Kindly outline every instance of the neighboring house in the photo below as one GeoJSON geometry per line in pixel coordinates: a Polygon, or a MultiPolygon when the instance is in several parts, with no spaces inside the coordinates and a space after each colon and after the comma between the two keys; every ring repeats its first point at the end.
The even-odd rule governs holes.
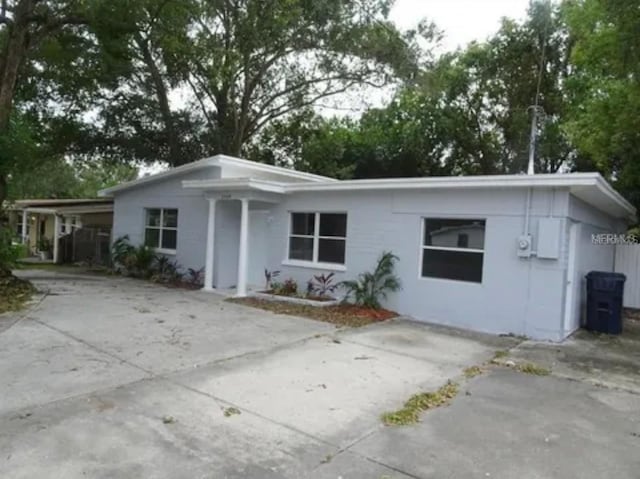
{"type": "Polygon", "coordinates": [[[292,277],[303,285],[315,273],[333,271],[342,280],[372,269],[381,253],[388,249],[400,257],[396,271],[404,288],[390,297],[386,306],[416,319],[488,332],[521,334],[540,339],[560,340],[579,327],[585,294],[583,276],[592,269],[612,271],[615,247],[593,244],[591,234],[625,231],[627,222],[635,220],[635,209],[597,173],[376,179],[342,181],[219,155],[101,191],[102,196],[114,198],[114,238],[128,234],[133,243],[144,243],[169,256],[186,268],[205,268],[205,290],[235,287],[238,297],[264,284],[263,269],[281,270],[280,279],[292,277]]]}
{"type": "Polygon", "coordinates": [[[109,237],[113,221],[113,200],[106,198],[96,198],[92,199],[29,199],[16,201],[9,210],[9,222],[15,234],[15,238],[29,246],[29,252],[33,255],[42,252],[48,254],[53,262],[60,262],[63,258],[60,246],[62,238],[81,228],[91,228],[101,232],[109,237]]]}

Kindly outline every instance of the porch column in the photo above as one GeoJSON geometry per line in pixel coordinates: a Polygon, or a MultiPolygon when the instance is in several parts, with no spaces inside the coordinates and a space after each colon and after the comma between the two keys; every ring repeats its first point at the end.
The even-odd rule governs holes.
{"type": "Polygon", "coordinates": [[[65,234],[70,234],[72,231],[72,220],[71,216],[66,216],[65,219],[65,234]]]}
{"type": "Polygon", "coordinates": [[[58,263],[59,255],[59,245],[60,223],[60,217],[56,214],[54,214],[54,224],[53,247],[53,260],[54,264],[58,263]]]}
{"type": "Polygon", "coordinates": [[[207,233],[205,272],[204,286],[204,290],[209,291],[213,290],[214,251],[215,231],[215,217],[216,199],[209,198],[208,222],[207,233]]]}
{"type": "Polygon", "coordinates": [[[236,296],[241,297],[247,296],[246,283],[247,283],[248,249],[248,235],[249,213],[249,199],[244,198],[240,200],[241,202],[241,213],[240,236],[237,282],[237,289],[236,296]]]}
{"type": "Polygon", "coordinates": [[[22,221],[21,230],[22,242],[23,244],[27,243],[28,240],[27,235],[27,231],[28,223],[27,225],[28,217],[28,213],[26,209],[25,208],[22,212],[22,221]]]}

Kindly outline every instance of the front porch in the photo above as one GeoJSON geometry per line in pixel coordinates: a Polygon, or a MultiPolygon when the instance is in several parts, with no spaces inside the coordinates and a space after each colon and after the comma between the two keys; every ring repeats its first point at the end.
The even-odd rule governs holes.
{"type": "Polygon", "coordinates": [[[277,183],[247,179],[234,179],[227,179],[184,181],[182,187],[200,190],[208,201],[208,210],[204,284],[203,291],[230,293],[237,297],[246,297],[252,287],[262,283],[264,269],[268,264],[267,252],[263,244],[270,220],[268,214],[271,208],[280,202],[282,193],[277,183]]]}
{"type": "Polygon", "coordinates": [[[112,225],[113,207],[112,200],[92,199],[88,200],[18,200],[11,211],[13,215],[12,226],[18,241],[27,246],[29,256],[24,260],[30,262],[57,263],[64,259],[61,249],[61,239],[87,226],[94,226],[110,230],[112,225]]]}

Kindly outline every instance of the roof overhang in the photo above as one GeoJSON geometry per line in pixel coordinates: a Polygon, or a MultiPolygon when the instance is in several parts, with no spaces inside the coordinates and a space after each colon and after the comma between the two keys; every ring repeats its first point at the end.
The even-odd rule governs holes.
{"type": "Polygon", "coordinates": [[[574,196],[611,215],[632,222],[636,221],[636,209],[628,201],[612,188],[606,180],[598,173],[569,173],[565,174],[507,175],[412,178],[373,179],[363,180],[348,180],[326,183],[286,184],[284,188],[285,193],[354,191],[407,190],[503,189],[524,188],[567,188],[574,196]]]}
{"type": "Polygon", "coordinates": [[[196,171],[212,167],[219,167],[230,166],[244,170],[248,172],[263,173],[280,176],[285,180],[308,182],[336,182],[339,181],[328,177],[301,172],[292,169],[259,163],[225,155],[215,155],[215,156],[190,163],[161,172],[101,190],[98,194],[102,197],[110,197],[117,193],[136,187],[172,178],[189,172],[196,171]]]}
{"type": "Polygon", "coordinates": [[[284,194],[286,185],[282,183],[262,180],[251,178],[227,178],[223,179],[203,180],[188,180],[182,182],[183,188],[188,189],[198,189],[207,192],[213,192],[218,193],[225,192],[254,191],[280,194],[284,194]]]}
{"type": "Polygon", "coordinates": [[[636,222],[636,209],[625,199],[598,173],[570,173],[566,174],[507,175],[443,177],[349,180],[325,182],[291,183],[274,182],[249,178],[228,178],[224,179],[183,181],[183,188],[199,189],[205,192],[214,193],[249,191],[274,193],[279,195],[286,194],[318,192],[341,192],[403,190],[451,190],[464,189],[471,190],[490,189],[541,188],[552,189],[559,188],[568,190],[571,194],[609,215],[631,222],[636,222]]]}

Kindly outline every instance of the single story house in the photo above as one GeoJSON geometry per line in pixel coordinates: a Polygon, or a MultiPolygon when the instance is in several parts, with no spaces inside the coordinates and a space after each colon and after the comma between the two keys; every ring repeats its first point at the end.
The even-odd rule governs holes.
{"type": "Polygon", "coordinates": [[[540,339],[561,340],[579,327],[585,299],[584,275],[591,270],[613,270],[615,246],[595,244],[591,234],[624,232],[629,221],[635,221],[636,210],[597,173],[588,173],[339,180],[219,155],[103,190],[100,194],[114,200],[113,238],[128,234],[133,243],[144,243],[173,258],[184,268],[205,269],[205,290],[235,288],[238,296],[246,296],[251,289],[264,287],[264,269],[281,271],[280,279],[293,278],[303,286],[312,275],[332,271],[342,280],[372,269],[383,250],[391,251],[399,257],[396,272],[402,282],[402,290],[390,296],[386,306],[414,319],[494,333],[511,333],[540,339]]]}
{"type": "Polygon", "coordinates": [[[61,260],[60,239],[81,228],[96,228],[102,230],[109,237],[113,219],[113,200],[109,198],[93,198],[89,199],[28,199],[15,201],[9,209],[9,223],[17,239],[21,242],[28,245],[30,254],[34,255],[39,252],[50,252],[51,260],[56,263],[61,260]]]}

